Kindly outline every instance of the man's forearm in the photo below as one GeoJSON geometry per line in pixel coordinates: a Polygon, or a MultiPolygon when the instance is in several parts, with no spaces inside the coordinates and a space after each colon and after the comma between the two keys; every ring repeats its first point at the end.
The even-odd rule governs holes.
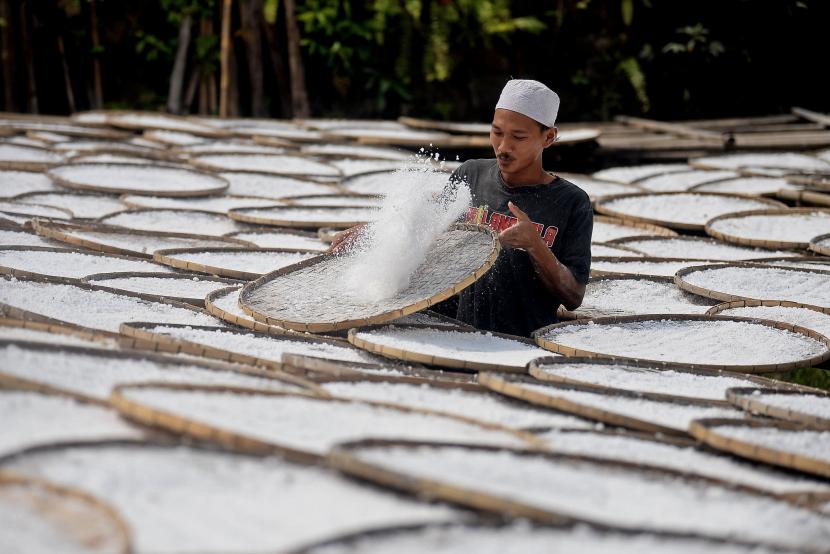
{"type": "Polygon", "coordinates": [[[569,269],[557,259],[544,242],[540,241],[527,251],[541,280],[547,289],[561,299],[566,309],[574,310],[581,304],[585,291],[585,285],[577,281],[569,269]]]}

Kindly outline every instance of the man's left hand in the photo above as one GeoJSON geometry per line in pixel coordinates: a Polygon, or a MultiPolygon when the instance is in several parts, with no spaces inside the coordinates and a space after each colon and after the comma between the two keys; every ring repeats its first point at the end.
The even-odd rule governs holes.
{"type": "Polygon", "coordinates": [[[511,202],[508,202],[508,207],[511,213],[517,218],[518,222],[514,225],[503,231],[499,235],[499,239],[502,245],[509,247],[530,250],[542,243],[538,228],[533,223],[527,214],[511,202]]]}

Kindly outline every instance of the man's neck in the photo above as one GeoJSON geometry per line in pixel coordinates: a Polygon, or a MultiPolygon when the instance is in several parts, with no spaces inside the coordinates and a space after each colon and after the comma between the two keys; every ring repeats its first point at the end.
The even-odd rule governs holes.
{"type": "Polygon", "coordinates": [[[524,171],[516,174],[506,175],[500,170],[500,174],[505,184],[510,188],[543,184],[550,184],[556,177],[548,173],[540,166],[528,171],[524,171]]]}

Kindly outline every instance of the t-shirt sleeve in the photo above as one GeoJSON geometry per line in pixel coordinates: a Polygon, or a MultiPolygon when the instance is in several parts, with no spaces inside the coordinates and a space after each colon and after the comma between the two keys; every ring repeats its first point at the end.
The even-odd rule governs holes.
{"type": "Polygon", "coordinates": [[[567,233],[558,258],[561,263],[567,266],[578,282],[587,284],[590,276],[591,254],[591,242],[593,226],[593,213],[589,200],[582,203],[573,211],[568,224],[567,233]]]}

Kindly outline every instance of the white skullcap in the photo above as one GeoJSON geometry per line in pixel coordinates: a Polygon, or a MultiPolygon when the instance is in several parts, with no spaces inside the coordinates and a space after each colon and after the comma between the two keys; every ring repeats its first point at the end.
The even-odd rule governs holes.
{"type": "Polygon", "coordinates": [[[547,127],[554,127],[560,103],[559,95],[540,82],[533,80],[512,79],[508,81],[501,93],[495,109],[505,109],[516,112],[531,118],[547,127]]]}

